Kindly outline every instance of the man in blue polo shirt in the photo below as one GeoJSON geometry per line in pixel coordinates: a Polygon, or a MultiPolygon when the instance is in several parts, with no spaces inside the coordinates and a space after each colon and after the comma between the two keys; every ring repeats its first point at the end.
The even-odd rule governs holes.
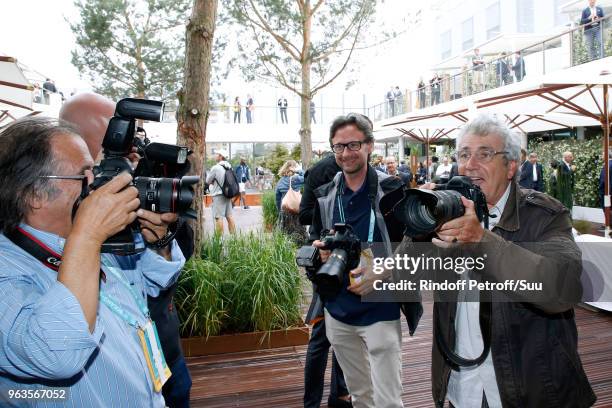
{"type": "MultiPolygon", "coordinates": [[[[358,268],[350,274],[361,273],[361,280],[350,285],[349,273],[345,273],[341,290],[334,298],[324,298],[326,334],[335,351],[338,360],[343,370],[354,407],[402,407],[400,306],[396,303],[362,302],[361,297],[371,291],[374,278],[373,272],[358,268]]],[[[390,256],[392,252],[389,230],[378,207],[378,203],[383,194],[401,186],[401,180],[376,171],[368,165],[368,159],[373,147],[372,128],[368,119],[362,115],[351,114],[335,119],[330,130],[330,143],[342,172],[337,173],[332,181],[314,190],[317,199],[310,238],[317,239],[323,229],[332,229],[335,223],[349,223],[364,245],[376,243],[385,252],[374,256],[390,256]]],[[[330,252],[321,250],[322,258],[326,259],[330,252]]],[[[313,245],[322,247],[322,242],[315,240],[313,245]]]]}

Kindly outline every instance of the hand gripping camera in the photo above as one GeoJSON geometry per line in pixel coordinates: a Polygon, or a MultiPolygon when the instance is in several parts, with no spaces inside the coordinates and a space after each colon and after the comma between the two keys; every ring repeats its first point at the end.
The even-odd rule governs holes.
{"type": "MultiPolygon", "coordinates": [[[[194,197],[193,187],[199,180],[198,176],[184,176],[189,170],[190,164],[186,157],[191,153],[186,147],[157,143],[150,143],[146,137],[142,140],[136,136],[136,119],[160,121],[163,113],[163,102],[143,99],[125,98],[117,103],[115,113],[108,126],[102,145],[104,158],[93,170],[95,178],[90,188],[97,189],[125,170],[133,175],[133,185],[139,190],[140,208],[158,213],[172,212],[188,218],[196,218],[196,212],[190,208],[194,197]],[[132,170],[132,165],[127,156],[135,151],[142,157],[136,168],[132,170]]],[[[102,251],[123,255],[136,253],[145,249],[136,247],[132,234],[139,230],[136,222],[109,239],[102,245],[102,251]]]]}
{"type": "Polygon", "coordinates": [[[404,235],[414,238],[425,237],[433,233],[443,224],[453,219],[464,215],[465,209],[460,198],[463,196],[474,202],[476,214],[481,223],[484,219],[486,229],[488,226],[488,218],[489,214],[485,196],[480,187],[472,183],[470,178],[465,176],[454,176],[448,183],[439,185],[433,190],[400,188],[390,193],[381,199],[380,206],[382,212],[386,215],[392,213],[397,220],[405,226],[404,235]]]}
{"type": "Polygon", "coordinates": [[[334,225],[333,232],[327,231],[323,231],[321,240],[325,245],[323,249],[332,251],[326,263],[322,263],[319,248],[312,246],[304,246],[298,249],[296,259],[297,265],[305,268],[308,277],[316,286],[316,290],[323,299],[336,296],[340,290],[343,282],[344,274],[359,266],[361,247],[361,243],[359,237],[355,235],[350,225],[338,223],[334,225]]]}

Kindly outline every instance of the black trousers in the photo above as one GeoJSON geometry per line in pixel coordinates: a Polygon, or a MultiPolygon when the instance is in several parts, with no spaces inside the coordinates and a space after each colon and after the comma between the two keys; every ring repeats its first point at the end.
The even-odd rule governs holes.
{"type": "MultiPolygon", "coordinates": [[[[324,319],[313,325],[311,336],[308,344],[304,374],[305,375],[304,408],[319,408],[322,399],[324,386],[324,377],[328,359],[329,349],[331,346],[326,336],[325,325],[324,319]]],[[[332,354],[332,365],[330,389],[330,399],[335,399],[349,394],[344,378],[342,370],[333,353],[332,354]]]]}

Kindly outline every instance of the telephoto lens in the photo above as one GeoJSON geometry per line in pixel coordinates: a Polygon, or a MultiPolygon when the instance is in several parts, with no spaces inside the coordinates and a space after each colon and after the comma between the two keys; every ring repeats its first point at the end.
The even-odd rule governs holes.
{"type": "Polygon", "coordinates": [[[138,191],[141,204],[141,208],[158,213],[177,213],[182,216],[193,217],[193,210],[190,209],[194,196],[193,186],[199,182],[199,176],[186,176],[181,178],[163,178],[135,177],[134,184],[138,191]]]}
{"type": "Polygon", "coordinates": [[[422,190],[414,189],[408,191],[406,195],[405,210],[398,214],[401,217],[405,217],[402,221],[406,227],[406,235],[414,237],[427,235],[437,230],[440,226],[448,221],[463,215],[465,211],[464,207],[461,201],[461,193],[456,191],[448,190],[439,191],[433,190],[422,190]]]}
{"type": "Polygon", "coordinates": [[[409,237],[414,238],[426,237],[438,230],[444,223],[464,215],[466,211],[461,199],[462,196],[474,202],[475,213],[480,221],[484,221],[488,227],[488,210],[486,199],[479,186],[472,183],[470,178],[465,176],[455,176],[448,183],[437,185],[434,190],[418,189],[398,189],[383,197],[380,204],[381,210],[385,215],[392,213],[395,219],[404,225],[404,234],[409,237]]]}

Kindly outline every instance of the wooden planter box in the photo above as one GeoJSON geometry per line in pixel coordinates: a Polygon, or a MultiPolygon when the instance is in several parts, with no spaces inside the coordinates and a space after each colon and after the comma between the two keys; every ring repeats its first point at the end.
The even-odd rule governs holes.
{"type": "MultiPolygon", "coordinates": [[[[247,193],[245,197],[246,204],[249,206],[261,206],[262,198],[262,193],[247,193]]],[[[212,204],[212,196],[206,195],[205,194],[204,199],[205,207],[210,207],[212,204]]],[[[239,205],[239,199],[238,197],[234,199],[235,205],[239,205]]]]}
{"type": "Polygon", "coordinates": [[[309,337],[309,331],[308,326],[303,326],[282,330],[277,330],[269,332],[259,332],[243,333],[215,336],[211,336],[207,339],[204,337],[199,337],[181,338],[181,344],[185,357],[191,357],[229,353],[260,350],[293,346],[304,345],[308,343],[309,337]]]}

